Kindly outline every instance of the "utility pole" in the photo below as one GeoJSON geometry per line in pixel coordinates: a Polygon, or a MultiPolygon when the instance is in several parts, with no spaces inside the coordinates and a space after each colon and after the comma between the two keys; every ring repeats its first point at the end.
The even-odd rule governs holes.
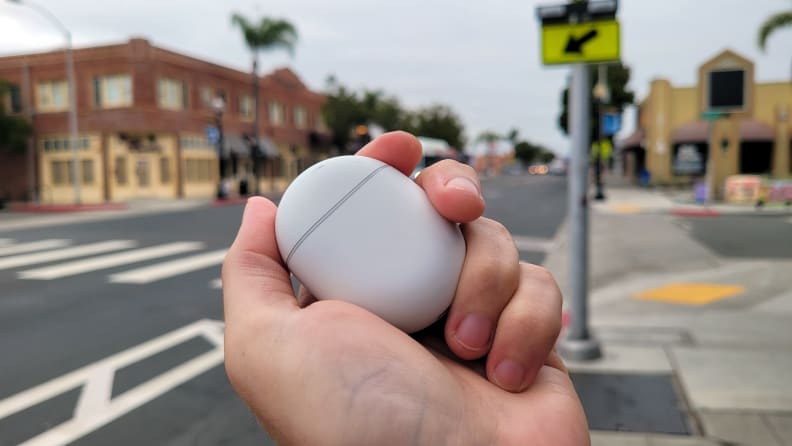
{"type": "Polygon", "coordinates": [[[570,311],[571,320],[564,337],[557,348],[563,357],[574,360],[590,360],[601,356],[600,344],[591,334],[588,325],[588,298],[589,256],[588,233],[589,203],[588,194],[591,139],[590,130],[590,103],[589,64],[618,61],[620,57],[619,23],[616,19],[618,0],[598,0],[537,7],[537,14],[542,26],[542,62],[546,65],[572,65],[572,80],[569,91],[569,119],[571,139],[570,167],[568,175],[569,269],[570,292],[566,300],[570,311]]]}
{"type": "Polygon", "coordinates": [[[576,360],[594,359],[601,355],[599,344],[591,335],[588,328],[588,279],[589,275],[588,224],[589,212],[587,188],[588,184],[590,133],[590,116],[588,66],[578,63],[572,67],[572,84],[570,88],[570,117],[572,144],[568,177],[568,216],[570,236],[569,265],[570,294],[568,301],[572,316],[567,335],[558,346],[563,357],[576,360]]]}

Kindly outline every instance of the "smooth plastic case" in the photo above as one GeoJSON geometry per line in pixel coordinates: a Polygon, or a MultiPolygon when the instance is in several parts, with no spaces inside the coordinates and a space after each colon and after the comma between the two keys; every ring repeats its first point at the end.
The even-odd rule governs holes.
{"type": "Polygon", "coordinates": [[[465,255],[465,242],[457,225],[444,219],[433,207],[422,189],[402,173],[380,161],[361,156],[342,156],[325,160],[311,167],[296,178],[283,195],[276,217],[276,236],[281,255],[291,271],[317,299],[338,299],[363,307],[408,333],[423,329],[438,319],[448,307],[453,298],[465,255]]]}

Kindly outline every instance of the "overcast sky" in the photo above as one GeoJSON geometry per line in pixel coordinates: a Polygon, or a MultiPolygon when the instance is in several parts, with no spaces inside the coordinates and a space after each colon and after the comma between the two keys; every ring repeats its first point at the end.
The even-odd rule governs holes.
{"type": "MultiPolygon", "coordinates": [[[[250,58],[239,31],[230,25],[230,14],[235,11],[252,16],[263,15],[286,18],[297,26],[301,38],[294,59],[282,53],[266,54],[262,65],[267,69],[289,64],[311,88],[322,90],[327,74],[334,74],[341,82],[352,87],[378,88],[396,96],[409,108],[444,102],[460,113],[471,137],[486,129],[502,132],[516,126],[525,138],[539,142],[559,152],[567,152],[568,141],[557,128],[556,119],[559,109],[559,93],[568,78],[569,68],[544,68],[540,63],[539,31],[535,11],[537,4],[556,3],[519,0],[406,0],[383,2],[368,0],[214,0],[37,0],[71,29],[76,47],[125,41],[131,36],[144,36],[156,45],[243,70],[249,69],[250,58]]],[[[792,77],[792,29],[773,34],[765,54],[756,48],[756,30],[763,19],[771,13],[791,8],[788,0],[622,0],[618,17],[622,25],[622,60],[633,69],[630,85],[641,100],[646,95],[650,79],[664,77],[679,85],[693,85],[699,63],[728,47],[755,61],[758,81],[784,81],[792,77]]],[[[0,55],[55,49],[63,39],[47,22],[31,10],[0,0],[0,55]]],[[[624,134],[633,128],[632,112],[627,114],[624,134]]]]}

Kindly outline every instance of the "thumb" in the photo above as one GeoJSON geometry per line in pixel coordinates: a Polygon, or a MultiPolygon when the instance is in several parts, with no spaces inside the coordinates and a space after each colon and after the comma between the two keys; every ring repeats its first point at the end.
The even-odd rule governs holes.
{"type": "Polygon", "coordinates": [[[249,199],[245,208],[238,233],[223,262],[222,275],[224,311],[227,328],[256,326],[258,331],[274,326],[287,313],[298,309],[289,274],[282,262],[275,237],[275,217],[277,209],[273,203],[262,197],[254,197],[249,199]]]}

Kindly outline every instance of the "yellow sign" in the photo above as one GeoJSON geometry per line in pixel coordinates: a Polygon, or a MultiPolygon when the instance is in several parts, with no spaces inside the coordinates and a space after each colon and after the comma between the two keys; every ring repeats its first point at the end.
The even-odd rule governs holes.
{"type": "Polygon", "coordinates": [[[602,62],[620,60],[620,30],[619,23],[613,19],[608,21],[595,21],[577,24],[560,24],[542,25],[542,58],[544,64],[560,64],[602,62]]]}

